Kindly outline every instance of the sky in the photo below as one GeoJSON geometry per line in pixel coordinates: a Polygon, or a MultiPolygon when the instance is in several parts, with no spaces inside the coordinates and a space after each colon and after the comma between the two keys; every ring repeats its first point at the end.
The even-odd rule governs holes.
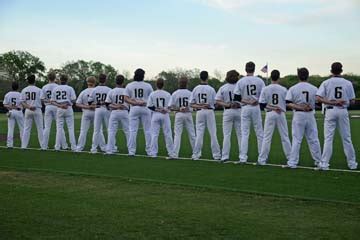
{"type": "Polygon", "coordinates": [[[175,68],[208,70],[210,74],[219,71],[223,73],[232,69],[236,69],[243,74],[245,62],[254,61],[257,67],[257,73],[261,74],[260,69],[268,62],[270,70],[279,69],[282,75],[295,74],[298,67],[307,67],[311,74],[328,75],[331,63],[340,60],[344,66],[344,72],[360,74],[360,0],[140,0],[59,0],[0,0],[0,54],[12,50],[25,50],[39,57],[45,64],[47,68],[60,68],[66,61],[87,60],[99,61],[113,66],[120,72],[127,70],[132,72],[139,67],[145,69],[148,77],[153,77],[163,70],[170,70],[175,68]]]}

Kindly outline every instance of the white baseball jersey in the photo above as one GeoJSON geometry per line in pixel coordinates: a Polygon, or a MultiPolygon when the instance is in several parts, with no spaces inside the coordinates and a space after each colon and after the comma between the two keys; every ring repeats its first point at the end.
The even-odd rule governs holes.
{"type": "Polygon", "coordinates": [[[125,96],[127,96],[131,98],[132,99],[141,100],[147,102],[148,99],[150,95],[153,90],[152,86],[148,83],[142,81],[138,82],[139,81],[135,81],[128,84],[125,89],[125,96]]]}
{"type": "Polygon", "coordinates": [[[317,88],[313,85],[307,82],[299,82],[299,83],[291,87],[288,91],[286,97],[286,101],[290,101],[294,103],[295,104],[309,104],[313,110],[314,109],[315,109],[316,98],[317,88]]]}
{"type": "Polygon", "coordinates": [[[187,89],[177,89],[172,95],[170,100],[169,105],[170,106],[178,108],[183,107],[187,107],[189,106],[189,102],[191,95],[191,91],[190,91],[187,89]]]}
{"type": "Polygon", "coordinates": [[[166,92],[168,91],[160,90],[156,90],[150,94],[147,103],[147,107],[163,108],[167,108],[169,105],[171,97],[170,93],[166,92]]]}
{"type": "Polygon", "coordinates": [[[41,99],[44,100],[45,100],[45,105],[51,105],[49,104],[51,103],[47,102],[51,100],[53,90],[59,85],[55,83],[49,83],[44,86],[43,87],[41,90],[41,99]]]}
{"type": "Polygon", "coordinates": [[[107,94],[107,97],[105,101],[106,103],[115,104],[121,104],[128,107],[128,104],[124,101],[125,89],[126,88],[121,88],[117,87],[113,89],[107,94]]]}
{"type": "Polygon", "coordinates": [[[190,103],[197,104],[209,104],[210,108],[214,109],[215,107],[215,99],[216,93],[213,87],[210,86],[206,84],[207,85],[203,84],[196,86],[193,90],[190,99],[190,103]]]}
{"type": "Polygon", "coordinates": [[[233,102],[234,98],[234,91],[236,84],[236,83],[233,84],[227,83],[220,87],[216,95],[215,99],[218,100],[224,101],[225,103],[229,103],[233,102]]]}
{"type": "Polygon", "coordinates": [[[21,100],[21,94],[18,92],[14,91],[10,91],[5,95],[3,103],[5,105],[12,105],[13,107],[15,106],[17,108],[22,109],[21,100]]]}
{"type": "Polygon", "coordinates": [[[286,100],[287,89],[284,87],[278,84],[270,84],[263,89],[260,96],[259,101],[261,103],[267,104],[278,107],[285,112],[286,110],[286,100]]]}
{"type": "Polygon", "coordinates": [[[71,86],[65,85],[58,85],[57,87],[53,89],[52,96],[51,100],[56,102],[60,104],[66,103],[70,105],[71,106],[76,99],[76,95],[74,90],[71,86]]]}
{"type": "Polygon", "coordinates": [[[89,100],[97,105],[104,105],[107,95],[111,89],[112,88],[110,88],[106,86],[98,86],[94,88],[90,95],[89,100]]]}
{"type": "Polygon", "coordinates": [[[242,78],[236,83],[234,94],[239,95],[241,95],[242,99],[249,100],[254,100],[258,101],[262,90],[265,86],[264,81],[258,77],[254,76],[246,76],[242,78]]]}
{"type": "Polygon", "coordinates": [[[41,89],[33,85],[30,85],[22,90],[21,93],[21,101],[24,102],[29,105],[37,108],[41,108],[42,107],[41,98],[41,89]]]}
{"type": "Polygon", "coordinates": [[[339,77],[333,77],[321,83],[316,95],[327,98],[329,100],[336,100],[341,99],[346,101],[343,107],[348,107],[350,103],[350,100],[355,99],[355,94],[353,86],[351,82],[343,78],[339,77]]]}

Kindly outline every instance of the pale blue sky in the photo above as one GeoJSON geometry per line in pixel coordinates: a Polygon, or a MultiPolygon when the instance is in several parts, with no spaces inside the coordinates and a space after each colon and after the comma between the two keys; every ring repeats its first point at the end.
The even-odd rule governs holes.
{"type": "Polygon", "coordinates": [[[257,65],[257,73],[268,61],[270,69],[277,68],[284,74],[294,73],[297,67],[307,66],[312,74],[328,74],[331,61],[343,61],[345,72],[360,73],[360,1],[352,0],[194,0],[113,0],[101,1],[90,0],[72,1],[68,0],[56,1],[34,0],[0,0],[0,53],[12,50],[26,50],[40,57],[48,68],[61,66],[66,60],[96,60],[112,65],[120,71],[127,70],[133,71],[137,67],[145,68],[149,76],[154,76],[162,70],[181,68],[191,69],[195,68],[206,69],[212,74],[216,69],[222,72],[235,68],[242,72],[246,61],[253,60],[257,65]]]}

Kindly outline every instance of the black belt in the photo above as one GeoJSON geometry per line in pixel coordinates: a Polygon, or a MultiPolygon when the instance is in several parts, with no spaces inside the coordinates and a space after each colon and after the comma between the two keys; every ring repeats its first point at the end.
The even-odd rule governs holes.
{"type": "Polygon", "coordinates": [[[294,110],[297,112],[309,112],[314,111],[312,109],[308,111],[300,110],[294,110]]]}
{"type": "MultiPolygon", "coordinates": [[[[335,109],[335,107],[333,106],[328,106],[324,108],[328,110],[329,109],[335,109]]],[[[349,109],[346,107],[342,107],[344,108],[337,108],[340,109],[349,109]]]]}

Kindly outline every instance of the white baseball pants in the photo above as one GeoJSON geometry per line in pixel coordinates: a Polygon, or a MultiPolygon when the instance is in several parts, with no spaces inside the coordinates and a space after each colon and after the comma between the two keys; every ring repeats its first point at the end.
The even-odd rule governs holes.
{"type": "MultiPolygon", "coordinates": [[[[48,149],[49,136],[50,134],[52,123],[54,120],[56,123],[56,119],[57,107],[53,105],[48,105],[45,107],[44,120],[44,125],[43,140],[42,149],[48,149]]],[[[65,131],[63,131],[62,135],[63,137],[61,141],[61,145],[63,149],[67,149],[68,145],[67,144],[65,135],[65,131]]]]}
{"type": "Polygon", "coordinates": [[[276,126],[280,135],[282,146],[284,153],[288,161],[290,159],[291,149],[291,144],[289,138],[288,131],[288,127],[286,118],[286,114],[284,112],[278,113],[274,111],[271,111],[266,113],[264,128],[264,136],[262,144],[261,152],[258,159],[258,163],[261,164],[266,164],[270,150],[272,138],[275,128],[276,126]]]}
{"type": "Polygon", "coordinates": [[[146,146],[145,147],[147,154],[147,155],[151,156],[151,114],[150,110],[146,107],[134,106],[135,107],[131,107],[129,115],[129,129],[130,133],[129,140],[129,155],[135,155],[136,153],[136,141],[139,124],[140,120],[142,123],[143,129],[145,137],[146,146]]]}
{"type": "Polygon", "coordinates": [[[230,156],[231,139],[231,135],[233,127],[234,125],[236,135],[237,137],[239,153],[239,157],[240,159],[241,139],[241,108],[237,108],[239,109],[225,109],[223,115],[223,144],[221,160],[229,160],[230,156]]]}
{"type": "Polygon", "coordinates": [[[329,167],[330,158],[331,158],[333,150],[333,140],[335,131],[338,124],[340,136],[342,140],[344,152],[347,160],[348,167],[351,169],[356,169],[358,164],[356,161],[355,151],[352,143],[350,127],[349,116],[347,109],[333,108],[335,109],[328,109],[326,110],[324,126],[324,146],[323,153],[321,158],[320,167],[325,168],[329,167]]]}
{"type": "Polygon", "coordinates": [[[216,121],[215,118],[214,110],[208,109],[202,109],[196,113],[196,137],[195,146],[193,152],[192,158],[196,160],[200,158],[202,153],[203,140],[205,131],[206,126],[207,127],[211,140],[211,145],[212,155],[215,160],[220,160],[221,158],[221,152],[217,137],[216,121]]]}
{"type": "Polygon", "coordinates": [[[8,119],[8,123],[7,142],[7,147],[13,147],[14,133],[15,124],[17,124],[19,129],[20,136],[20,140],[23,134],[24,122],[24,116],[22,111],[20,110],[11,110],[10,112],[11,114],[9,118],[8,119]]]}
{"type": "Polygon", "coordinates": [[[68,130],[69,137],[69,141],[71,146],[71,148],[74,152],[76,149],[76,142],[74,130],[74,115],[72,107],[68,107],[67,109],[58,108],[57,110],[56,117],[56,130],[57,128],[56,135],[55,150],[60,150],[61,145],[64,140],[65,136],[64,135],[64,124],[66,123],[68,130]]]}
{"type": "Polygon", "coordinates": [[[320,143],[318,137],[318,133],[316,120],[313,112],[307,112],[295,111],[293,116],[292,125],[292,147],[289,162],[288,160],[287,165],[291,167],[296,167],[299,161],[299,154],[302,140],[304,135],[305,135],[310,151],[312,157],[316,166],[320,162],[321,158],[321,150],[320,143]]]}
{"type": "Polygon", "coordinates": [[[127,110],[112,110],[110,116],[109,120],[108,133],[108,137],[106,153],[111,153],[114,151],[116,143],[116,136],[118,128],[119,122],[121,123],[121,126],[124,133],[126,137],[126,149],[128,149],[129,135],[129,115],[127,110]]]}
{"type": "Polygon", "coordinates": [[[42,147],[43,137],[43,119],[42,112],[40,108],[38,108],[34,111],[32,111],[28,109],[25,110],[24,129],[22,137],[22,141],[21,148],[27,148],[29,143],[30,136],[32,127],[32,123],[34,120],[37,130],[38,140],[40,147],[42,147]]]}
{"type": "Polygon", "coordinates": [[[100,107],[95,109],[94,122],[94,129],[92,141],[91,151],[92,153],[96,153],[99,146],[102,151],[106,151],[106,145],[105,140],[102,136],[103,128],[104,124],[107,130],[108,126],[110,114],[110,111],[105,107],[100,107]]]}
{"type": "Polygon", "coordinates": [[[158,153],[158,139],[160,131],[160,127],[161,129],[162,127],[165,140],[167,152],[169,157],[175,157],[174,154],[174,149],[170,118],[169,114],[163,114],[158,112],[154,112],[152,115],[151,120],[151,156],[156,157],[158,153]]]}
{"type": "Polygon", "coordinates": [[[195,133],[193,120],[191,112],[184,113],[180,112],[175,113],[174,132],[174,157],[178,157],[180,149],[182,132],[185,125],[185,127],[187,131],[187,133],[192,150],[194,149],[196,137],[195,133]]]}
{"type": "Polygon", "coordinates": [[[242,134],[241,141],[240,158],[240,162],[246,162],[248,158],[248,147],[250,131],[251,123],[253,123],[253,124],[257,139],[258,153],[260,154],[262,146],[263,136],[263,131],[262,120],[261,111],[259,106],[254,106],[246,105],[242,107],[241,118],[241,130],[242,134]]]}

